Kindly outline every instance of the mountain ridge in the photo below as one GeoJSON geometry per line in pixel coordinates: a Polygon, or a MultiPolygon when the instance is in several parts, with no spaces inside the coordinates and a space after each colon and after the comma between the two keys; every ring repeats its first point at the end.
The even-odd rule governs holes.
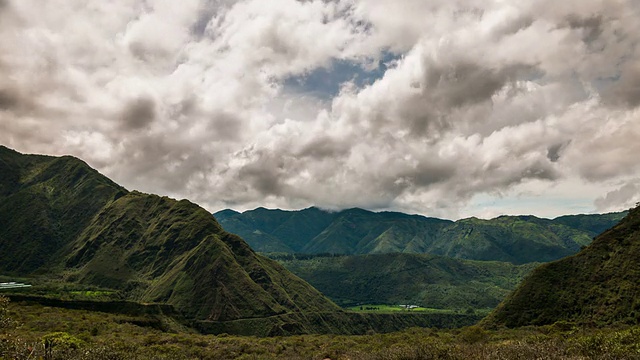
{"type": "Polygon", "coordinates": [[[302,328],[313,328],[305,319],[304,312],[336,312],[340,309],[315,289],[273,261],[255,253],[239,236],[225,232],[209,212],[192,202],[126,190],[76,158],[68,156],[58,157],[21,154],[5,147],[0,147],[0,243],[0,270],[7,275],[28,276],[45,276],[53,280],[117,290],[128,300],[166,303],[172,305],[190,318],[211,321],[228,321],[286,314],[302,328]]]}
{"type": "Polygon", "coordinates": [[[374,212],[356,208],[335,212],[331,212],[312,207],[298,211],[260,208],[239,213],[226,210],[214,213],[214,217],[221,216],[220,223],[228,231],[239,234],[258,252],[306,253],[310,254],[331,253],[353,255],[384,253],[426,253],[473,260],[505,261],[517,264],[552,261],[576,253],[580,248],[589,244],[594,236],[616,224],[626,213],[566,215],[552,219],[540,218],[532,215],[502,216],[487,220],[472,217],[455,221],[394,212],[374,212]],[[303,217],[306,221],[298,221],[297,217],[303,217]]]}

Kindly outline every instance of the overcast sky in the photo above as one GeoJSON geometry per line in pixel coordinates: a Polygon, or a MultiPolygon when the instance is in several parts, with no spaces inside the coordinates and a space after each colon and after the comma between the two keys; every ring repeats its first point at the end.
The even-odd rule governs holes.
{"type": "Polygon", "coordinates": [[[549,217],[562,214],[614,211],[630,208],[640,199],[640,2],[636,0],[386,0],[304,1],[146,0],[83,1],[77,0],[0,0],[0,143],[22,152],[77,156],[128,189],[190,199],[212,211],[228,208],[244,210],[260,206],[296,209],[313,205],[333,209],[360,207],[375,210],[394,210],[455,219],[470,216],[491,217],[503,214],[532,214],[549,217]]]}

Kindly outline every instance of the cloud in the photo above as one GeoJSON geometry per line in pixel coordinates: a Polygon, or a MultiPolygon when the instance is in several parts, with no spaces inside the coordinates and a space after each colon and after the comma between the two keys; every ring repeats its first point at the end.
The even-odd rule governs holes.
{"type": "Polygon", "coordinates": [[[558,2],[525,0],[514,6],[501,1],[340,0],[332,1],[189,0],[184,2],[127,0],[82,5],[66,1],[4,0],[0,8],[0,142],[22,151],[79,156],[126,187],[191,199],[213,210],[231,206],[240,209],[261,206],[294,208],[315,205],[332,208],[359,206],[375,209],[395,209],[452,217],[476,212],[474,199],[485,196],[504,199],[524,187],[544,199],[553,187],[601,189],[587,200],[572,194],[595,209],[614,208],[616,202],[629,205],[616,195],[622,182],[638,177],[639,94],[639,7],[629,0],[605,3],[598,0],[558,2]]]}
{"type": "Polygon", "coordinates": [[[596,199],[595,201],[596,209],[601,212],[617,211],[622,208],[633,208],[640,200],[640,179],[635,179],[628,182],[619,188],[609,192],[603,196],[596,199]]]}
{"type": "Polygon", "coordinates": [[[151,98],[141,97],[128,102],[122,112],[121,117],[123,127],[127,130],[134,130],[143,128],[149,125],[156,117],[155,103],[151,98]]]}

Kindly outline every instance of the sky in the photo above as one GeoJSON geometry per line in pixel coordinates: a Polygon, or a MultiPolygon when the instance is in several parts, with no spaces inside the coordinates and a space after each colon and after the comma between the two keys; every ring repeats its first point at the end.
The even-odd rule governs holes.
{"type": "Polygon", "coordinates": [[[226,208],[245,210],[259,207],[296,209],[314,206],[335,210],[359,206],[371,210],[392,210],[453,219],[473,216],[488,218],[504,214],[528,214],[550,217],[566,214],[618,211],[633,207],[640,199],[640,1],[636,0],[428,0],[327,0],[321,1],[265,0],[123,0],[101,1],[59,0],[0,0],[0,143],[21,152],[76,156],[126,188],[191,200],[213,212],[226,208]]]}

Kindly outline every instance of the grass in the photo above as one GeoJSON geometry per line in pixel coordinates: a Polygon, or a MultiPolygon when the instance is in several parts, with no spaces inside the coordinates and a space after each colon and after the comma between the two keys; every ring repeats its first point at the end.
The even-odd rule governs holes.
{"type": "Polygon", "coordinates": [[[396,313],[400,312],[407,313],[422,313],[445,314],[449,314],[470,313],[486,315],[492,310],[491,308],[481,309],[477,309],[469,308],[464,310],[456,309],[444,309],[423,307],[419,306],[411,309],[407,309],[398,305],[372,304],[363,304],[361,305],[346,307],[347,310],[356,312],[379,313],[396,313]]]}
{"type": "Polygon", "coordinates": [[[444,313],[453,313],[453,310],[443,309],[435,309],[420,307],[409,309],[404,308],[397,305],[371,304],[364,304],[364,305],[348,307],[347,309],[352,311],[373,312],[421,312],[444,313]]]}
{"type": "Polygon", "coordinates": [[[74,298],[82,299],[82,298],[94,300],[105,299],[109,299],[113,297],[116,293],[115,291],[107,290],[100,290],[96,291],[88,290],[83,291],[70,291],[69,294],[74,298]]]}
{"type": "Polygon", "coordinates": [[[16,328],[0,330],[0,359],[25,359],[29,358],[62,359],[241,359],[268,360],[276,359],[317,360],[329,358],[333,360],[460,359],[640,359],[640,327],[614,327],[602,329],[580,329],[569,324],[490,331],[474,326],[452,330],[436,330],[425,328],[415,328],[400,332],[356,336],[316,335],[259,338],[222,335],[200,335],[183,328],[174,327],[164,331],[148,326],[147,318],[62,309],[15,303],[9,305],[9,316],[21,324],[16,328]]]}

